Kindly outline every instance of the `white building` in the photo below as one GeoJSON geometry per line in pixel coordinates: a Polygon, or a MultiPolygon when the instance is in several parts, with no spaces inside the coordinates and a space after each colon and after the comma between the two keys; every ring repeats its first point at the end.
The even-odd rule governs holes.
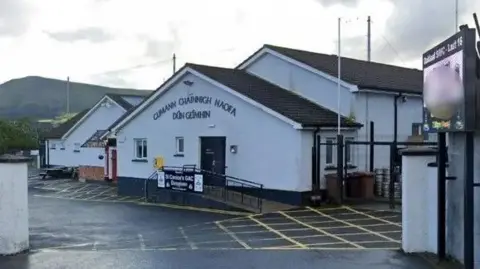
{"type": "MultiPolygon", "coordinates": [[[[291,204],[300,204],[310,197],[313,185],[318,183],[312,172],[321,163],[312,161],[312,149],[318,132],[322,137],[332,134],[337,124],[337,113],[311,101],[294,92],[284,89],[241,70],[187,64],[133,110],[122,117],[110,128],[110,136],[116,139],[117,161],[118,173],[118,192],[123,195],[144,195],[145,180],[155,172],[154,159],[162,156],[165,166],[195,165],[199,168],[263,184],[263,196],[273,200],[291,204]]],[[[357,136],[356,131],[362,126],[343,117],[341,121],[344,134],[353,139],[357,136]]]]}
{"type": "MultiPolygon", "coordinates": [[[[397,141],[406,141],[411,135],[423,135],[422,127],[423,105],[422,96],[423,82],[421,70],[407,68],[347,58],[341,58],[341,104],[340,111],[343,116],[351,118],[365,126],[358,132],[358,140],[369,141],[369,123],[373,120],[375,128],[375,141],[393,141],[395,119],[394,114],[395,102],[397,106],[397,141]]],[[[334,111],[338,111],[337,98],[337,65],[338,59],[336,55],[329,55],[287,48],[269,45],[265,45],[242,63],[237,68],[245,71],[295,93],[309,100],[334,111]]],[[[368,146],[355,146],[351,151],[353,161],[362,169],[368,169],[368,146]]],[[[388,146],[375,146],[375,167],[388,167],[390,154],[388,146]]],[[[335,148],[330,148],[320,150],[331,166],[336,166],[335,148]]],[[[323,143],[330,142],[335,143],[336,139],[334,135],[321,137],[323,143]]]]}
{"type": "Polygon", "coordinates": [[[47,139],[45,144],[46,150],[46,162],[48,166],[57,166],[80,167],[80,175],[87,174],[86,177],[101,177],[103,180],[104,174],[103,172],[105,160],[99,156],[105,156],[105,147],[103,141],[99,138],[107,129],[108,127],[125,113],[143,100],[150,91],[139,91],[138,95],[127,95],[107,94],[91,108],[79,113],[69,120],[55,128],[47,135],[47,139]]]}

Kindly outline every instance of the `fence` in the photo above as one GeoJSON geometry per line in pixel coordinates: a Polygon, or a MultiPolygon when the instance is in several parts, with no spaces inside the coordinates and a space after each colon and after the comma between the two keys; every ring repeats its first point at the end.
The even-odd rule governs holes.
{"type": "Polygon", "coordinates": [[[317,184],[326,188],[327,181],[323,185],[320,178],[325,177],[324,171],[329,170],[336,172],[336,178],[338,179],[339,197],[341,203],[346,197],[344,186],[350,184],[349,179],[363,171],[374,177],[374,186],[373,191],[377,200],[383,200],[389,202],[391,208],[401,202],[401,168],[402,168],[400,151],[406,147],[417,146],[436,146],[437,142],[411,141],[375,141],[375,136],[371,134],[370,141],[361,141],[350,139],[345,139],[342,135],[338,135],[336,141],[318,142],[317,145],[321,148],[314,151],[314,158],[319,158],[314,162],[319,165],[314,170],[314,175],[321,184],[317,184]],[[318,160],[325,160],[321,162],[318,160]]]}

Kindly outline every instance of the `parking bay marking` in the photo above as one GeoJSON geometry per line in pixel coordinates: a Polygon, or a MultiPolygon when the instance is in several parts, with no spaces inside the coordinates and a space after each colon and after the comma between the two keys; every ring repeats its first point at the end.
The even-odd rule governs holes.
{"type": "Polygon", "coordinates": [[[343,242],[347,244],[355,246],[357,248],[364,249],[364,247],[360,245],[356,244],[338,236],[330,233],[320,228],[316,227],[313,226],[307,223],[305,223],[292,217],[284,212],[278,212],[287,218],[296,222],[304,226],[322,233],[333,238],[343,242]]]}
{"type": "Polygon", "coordinates": [[[345,227],[352,227],[374,235],[395,243],[399,243],[401,242],[390,237],[384,235],[380,233],[370,230],[358,225],[353,224],[348,222],[334,217],[326,214],[320,211],[310,207],[307,207],[307,208],[321,216],[325,217],[343,224],[348,225],[345,227]]]}
{"type": "Polygon", "coordinates": [[[249,216],[249,218],[257,223],[262,226],[269,231],[276,234],[282,238],[297,246],[304,249],[308,247],[307,246],[293,239],[274,229],[268,225],[256,219],[252,216],[249,216]]]}
{"type": "Polygon", "coordinates": [[[227,234],[232,237],[232,238],[246,249],[251,249],[251,247],[240,239],[232,232],[229,230],[218,221],[216,221],[215,224],[222,230],[227,234]]]}
{"type": "Polygon", "coordinates": [[[180,227],[178,228],[181,234],[184,239],[188,244],[191,248],[192,249],[197,249],[196,245],[193,243],[187,235],[182,227],[180,227]]]}
{"type": "Polygon", "coordinates": [[[397,223],[393,222],[377,217],[374,216],[364,212],[359,211],[349,207],[343,207],[346,209],[351,211],[352,212],[368,217],[372,219],[373,219],[389,224],[394,225],[400,227],[402,227],[403,226],[397,223]]]}

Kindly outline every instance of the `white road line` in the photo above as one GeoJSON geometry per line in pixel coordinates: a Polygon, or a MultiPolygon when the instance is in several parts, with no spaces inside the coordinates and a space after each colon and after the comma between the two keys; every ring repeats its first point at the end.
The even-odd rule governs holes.
{"type": "Polygon", "coordinates": [[[145,242],[143,236],[140,234],[138,234],[138,238],[140,243],[140,246],[141,250],[145,250],[146,249],[145,244],[145,242]]]}
{"type": "Polygon", "coordinates": [[[101,192],[90,197],[88,197],[88,199],[92,199],[98,197],[107,193],[111,190],[108,189],[104,191],[101,191],[101,192]]]}
{"type": "Polygon", "coordinates": [[[186,242],[187,242],[191,249],[197,249],[196,245],[194,244],[186,234],[183,228],[181,227],[178,228],[182,236],[186,242]]]}

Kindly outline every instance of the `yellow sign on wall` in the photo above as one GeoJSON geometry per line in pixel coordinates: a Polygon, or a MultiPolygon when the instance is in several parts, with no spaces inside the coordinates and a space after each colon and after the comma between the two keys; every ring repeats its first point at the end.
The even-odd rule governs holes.
{"type": "Polygon", "coordinates": [[[164,158],[160,156],[159,157],[155,157],[154,161],[154,165],[156,169],[159,169],[163,167],[164,165],[164,158]]]}

